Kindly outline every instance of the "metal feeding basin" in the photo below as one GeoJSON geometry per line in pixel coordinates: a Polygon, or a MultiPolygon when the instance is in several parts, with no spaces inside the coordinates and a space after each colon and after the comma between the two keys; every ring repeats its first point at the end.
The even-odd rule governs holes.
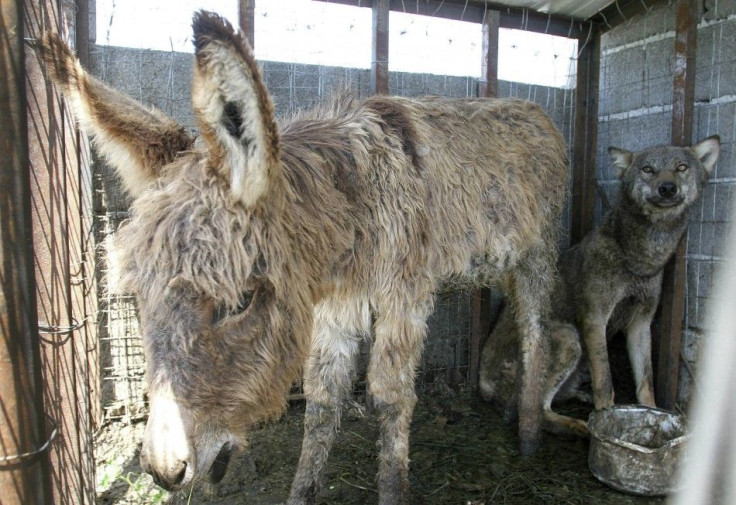
{"type": "Polygon", "coordinates": [[[588,425],[591,436],[589,456],[589,469],[602,482],[617,490],[633,494],[649,496],[665,495],[674,490],[674,478],[678,461],[686,449],[686,442],[689,437],[684,419],[679,415],[660,409],[635,405],[622,405],[593,412],[589,418],[588,425]]]}

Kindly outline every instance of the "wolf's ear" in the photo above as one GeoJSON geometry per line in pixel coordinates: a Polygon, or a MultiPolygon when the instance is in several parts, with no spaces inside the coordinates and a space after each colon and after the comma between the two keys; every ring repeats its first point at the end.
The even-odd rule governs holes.
{"type": "Polygon", "coordinates": [[[190,149],[193,145],[193,140],[182,126],[159,111],[144,105],[102,83],[84,70],[72,51],[56,33],[48,32],[41,36],[35,46],[36,52],[44,62],[47,74],[71,105],[81,128],[92,137],[98,150],[116,170],[126,189],[132,196],[136,196],[156,181],[162,167],[173,161],[178,153],[190,149]]]}
{"type": "Polygon", "coordinates": [[[714,135],[703,140],[691,147],[696,156],[700,161],[707,173],[710,174],[719,157],[720,147],[720,136],[714,135]]]}
{"type": "Polygon", "coordinates": [[[194,110],[213,165],[230,178],[232,194],[250,208],[268,191],[279,172],[279,137],[271,100],[267,92],[254,56],[243,35],[236,32],[228,22],[216,14],[200,11],[194,14],[193,23],[195,54],[196,58],[192,90],[194,110]]]}
{"type": "Polygon", "coordinates": [[[633,158],[633,153],[629,151],[611,146],[607,148],[616,172],[617,177],[622,177],[626,169],[631,165],[633,158]]]}

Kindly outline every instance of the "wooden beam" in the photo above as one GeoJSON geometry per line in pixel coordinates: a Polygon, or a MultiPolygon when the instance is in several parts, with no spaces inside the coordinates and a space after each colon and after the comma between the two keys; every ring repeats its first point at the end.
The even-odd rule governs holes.
{"type": "Polygon", "coordinates": [[[0,495],[3,504],[53,504],[49,451],[50,441],[47,435],[42,393],[43,389],[35,293],[36,284],[34,276],[27,119],[27,104],[24,47],[24,0],[0,0],[0,118],[0,155],[3,161],[0,165],[0,298],[0,427],[0,495]]]}
{"type": "MultiPolygon", "coordinates": [[[[547,14],[516,7],[511,7],[495,2],[485,2],[477,0],[423,0],[419,2],[410,2],[399,0],[390,0],[389,5],[390,11],[400,12],[469,22],[482,23],[487,12],[494,10],[500,12],[500,28],[521,29],[534,32],[573,38],[577,38],[588,32],[588,24],[585,20],[575,19],[569,17],[547,14]]],[[[358,7],[372,7],[375,0],[318,0],[328,3],[333,3],[358,7]]]]}
{"type": "MultiPolygon", "coordinates": [[[[658,347],[659,351],[656,387],[656,399],[658,406],[672,410],[676,405],[679,379],[680,355],[685,299],[687,234],[679,243],[674,257],[665,268],[662,291],[661,310],[661,333],[658,347]]],[[[697,37],[698,0],[678,0],[677,4],[673,93],[673,103],[671,141],[674,145],[686,146],[691,144],[693,119],[697,37]]]]}
{"type": "Polygon", "coordinates": [[[486,13],[482,28],[482,59],[481,63],[482,69],[482,76],[481,87],[478,95],[488,97],[498,97],[498,68],[500,17],[499,11],[491,10],[486,13]]]}
{"type": "Polygon", "coordinates": [[[389,0],[374,0],[372,7],[372,52],[371,75],[371,85],[373,93],[380,94],[388,94],[389,88],[389,0]]]}
{"type": "MultiPolygon", "coordinates": [[[[469,347],[469,359],[468,382],[473,389],[477,389],[479,380],[479,370],[481,353],[490,331],[491,323],[491,288],[483,288],[473,291],[471,329],[469,347]]],[[[482,74],[485,79],[479,83],[479,96],[494,97],[498,96],[498,57],[500,13],[494,10],[489,10],[484,17],[483,30],[482,63],[482,74]]]]}
{"type": "Polygon", "coordinates": [[[600,54],[600,32],[597,26],[591,25],[590,33],[579,40],[579,52],[577,70],[574,137],[573,174],[571,230],[571,244],[579,242],[594,226],[595,167],[595,156],[597,144],[600,54]]]}
{"type": "Polygon", "coordinates": [[[254,20],[255,0],[240,0],[238,5],[239,9],[238,15],[239,17],[239,29],[246,34],[247,39],[252,49],[255,49],[254,40],[254,20]]]}

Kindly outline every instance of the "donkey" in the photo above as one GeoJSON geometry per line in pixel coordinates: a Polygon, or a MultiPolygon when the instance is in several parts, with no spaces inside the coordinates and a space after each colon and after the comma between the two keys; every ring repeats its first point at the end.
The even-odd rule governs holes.
{"type": "Polygon", "coordinates": [[[114,91],[87,74],[58,35],[46,34],[38,44],[50,76],[72,103],[80,123],[116,170],[134,200],[129,221],[120,228],[115,242],[118,286],[135,294],[141,318],[151,408],[140,455],[142,467],[163,487],[175,491],[206,475],[215,483],[224,476],[230,454],[245,447],[249,427],[283,412],[290,386],[302,373],[307,400],[302,451],[288,504],[314,503],[322,470],[340,422],[341,408],[350,395],[360,340],[373,338],[367,379],[380,422],[379,503],[405,503],[408,495],[408,443],[410,422],[415,402],[414,382],[435,290],[446,280],[467,286],[500,283],[512,301],[524,336],[521,346],[525,378],[519,404],[525,423],[519,426],[522,452],[533,453],[540,437],[541,395],[534,376],[544,356],[539,353],[557,252],[558,222],[566,192],[568,174],[565,142],[538,105],[519,100],[372,97],[362,100],[342,97],[280,125],[254,57],[243,35],[216,14],[197,12],[193,20],[195,54],[192,99],[201,137],[196,143],[175,121],[114,91]]]}

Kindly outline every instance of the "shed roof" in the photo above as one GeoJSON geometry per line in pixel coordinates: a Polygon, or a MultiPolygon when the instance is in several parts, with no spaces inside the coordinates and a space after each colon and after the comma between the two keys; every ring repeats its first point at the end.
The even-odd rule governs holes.
{"type": "MultiPolygon", "coordinates": [[[[614,0],[590,0],[586,1],[576,0],[505,0],[501,3],[510,6],[530,9],[541,13],[552,14],[580,19],[587,19],[602,10],[609,5],[615,3],[614,0]]],[[[474,3],[484,3],[482,1],[474,3]]]]}

